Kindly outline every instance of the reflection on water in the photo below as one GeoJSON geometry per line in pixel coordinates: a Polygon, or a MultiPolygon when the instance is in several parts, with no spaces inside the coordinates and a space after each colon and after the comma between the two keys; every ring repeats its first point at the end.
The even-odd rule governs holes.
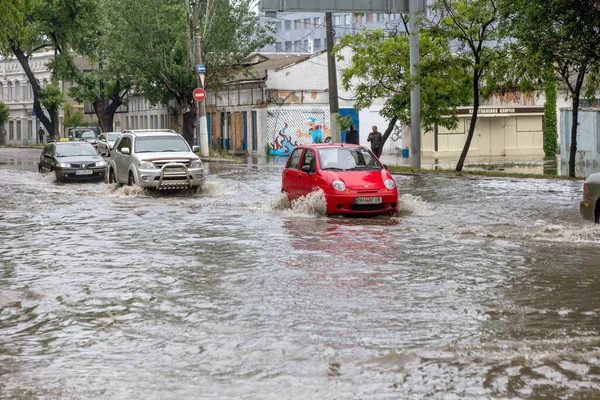
{"type": "Polygon", "coordinates": [[[399,215],[368,218],[328,218],[319,211],[323,204],[319,194],[292,206],[280,193],[281,164],[212,164],[203,192],[160,193],[102,183],[56,184],[52,175],[41,175],[25,165],[0,166],[0,398],[252,398],[269,399],[292,398],[408,398],[506,399],[511,398],[593,398],[600,390],[599,317],[600,313],[599,228],[578,216],[582,182],[572,181],[397,176],[401,208],[399,215]]]}

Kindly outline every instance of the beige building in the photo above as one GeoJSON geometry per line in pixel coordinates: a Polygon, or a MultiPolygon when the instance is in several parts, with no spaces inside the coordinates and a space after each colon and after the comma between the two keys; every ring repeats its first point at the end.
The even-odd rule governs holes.
{"type": "MultiPolygon", "coordinates": [[[[542,127],[544,110],[542,106],[480,106],[474,135],[469,150],[468,156],[475,157],[514,156],[543,156],[543,138],[542,127]]],[[[433,132],[424,132],[422,136],[422,155],[435,157],[442,156],[455,157],[460,155],[464,146],[469,129],[473,108],[459,108],[459,121],[457,130],[451,130],[441,127],[436,127],[433,132]]]]}

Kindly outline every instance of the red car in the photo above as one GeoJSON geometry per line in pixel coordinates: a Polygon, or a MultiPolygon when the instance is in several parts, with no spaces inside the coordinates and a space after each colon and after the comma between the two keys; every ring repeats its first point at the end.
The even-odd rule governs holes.
{"type": "Polygon", "coordinates": [[[317,190],[322,190],[325,196],[328,214],[393,214],[397,212],[398,206],[398,193],[395,181],[378,159],[368,148],[359,145],[330,143],[331,144],[314,144],[297,146],[290,155],[282,174],[282,192],[286,193],[290,202],[317,190]]]}

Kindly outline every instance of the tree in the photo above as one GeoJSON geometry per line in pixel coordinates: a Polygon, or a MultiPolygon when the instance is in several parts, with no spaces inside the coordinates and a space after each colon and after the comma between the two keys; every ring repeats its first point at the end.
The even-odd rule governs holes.
{"type": "Polygon", "coordinates": [[[569,177],[575,177],[575,163],[577,148],[578,111],[580,104],[581,96],[593,98],[599,81],[600,61],[600,11],[595,0],[502,0],[501,5],[502,14],[512,34],[518,41],[524,52],[531,58],[539,61],[542,68],[555,70],[560,80],[565,86],[572,101],[572,123],[569,162],[569,177]]]}
{"type": "MultiPolygon", "coordinates": [[[[191,144],[194,139],[194,128],[198,113],[192,93],[196,86],[196,71],[190,49],[192,49],[189,4],[181,0],[113,0],[112,4],[115,12],[112,17],[115,29],[110,32],[109,42],[114,48],[114,56],[132,72],[132,78],[135,88],[153,104],[176,104],[177,113],[183,116],[183,137],[191,144]]],[[[202,58],[207,67],[207,86],[215,88],[232,74],[246,56],[272,40],[267,34],[267,29],[259,24],[258,16],[251,10],[253,0],[240,0],[233,2],[226,0],[202,0],[199,9],[204,10],[201,29],[202,35],[202,58]]]]}
{"type": "Polygon", "coordinates": [[[461,172],[474,135],[480,102],[487,98],[503,84],[503,80],[497,78],[503,76],[507,68],[505,47],[502,42],[503,37],[499,25],[497,4],[495,0],[435,0],[433,7],[433,18],[431,22],[431,33],[458,45],[455,56],[471,75],[473,111],[465,143],[455,170],[461,172]]]}
{"type": "MultiPolygon", "coordinates": [[[[350,49],[350,66],[342,71],[341,83],[345,90],[353,90],[356,99],[354,107],[359,110],[369,108],[375,98],[386,98],[385,102],[379,115],[388,120],[388,126],[383,135],[383,144],[389,138],[397,120],[410,122],[410,92],[414,83],[410,74],[410,42],[405,33],[395,31],[390,34],[380,30],[366,30],[355,35],[345,35],[334,49],[338,61],[344,61],[346,49],[350,49]]],[[[419,36],[421,61],[418,79],[421,85],[421,111],[423,127],[427,131],[431,131],[436,124],[452,129],[457,127],[457,107],[469,100],[469,76],[465,74],[460,60],[453,56],[446,40],[432,37],[427,31],[422,31],[419,36]]]]}
{"type": "Polygon", "coordinates": [[[556,114],[557,110],[557,81],[554,69],[551,68],[546,74],[546,78],[544,84],[545,100],[544,109],[543,132],[543,146],[546,157],[555,157],[557,150],[557,141],[558,137],[557,128],[557,118],[556,114]]]}
{"type": "MultiPolygon", "coordinates": [[[[9,113],[9,109],[7,105],[4,102],[0,101],[0,126],[2,126],[8,121],[9,113]]],[[[1,135],[1,131],[0,133],[1,135]]]]}
{"type": "Polygon", "coordinates": [[[26,75],[31,85],[34,98],[33,107],[37,117],[47,130],[51,138],[56,138],[60,135],[59,128],[59,110],[63,102],[61,91],[57,84],[60,78],[54,72],[51,65],[52,77],[52,85],[42,89],[29,64],[29,60],[34,53],[40,50],[48,50],[53,51],[55,55],[68,54],[72,40],[78,33],[89,27],[85,21],[85,16],[92,14],[95,6],[95,0],[2,0],[0,8],[0,54],[7,56],[13,56],[18,60],[26,75]]]}

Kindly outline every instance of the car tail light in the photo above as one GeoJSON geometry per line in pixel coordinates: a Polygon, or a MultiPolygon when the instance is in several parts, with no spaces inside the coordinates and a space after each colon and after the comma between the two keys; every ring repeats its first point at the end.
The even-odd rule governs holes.
{"type": "Polygon", "coordinates": [[[588,198],[589,196],[589,191],[587,186],[587,182],[584,182],[583,193],[584,198],[588,198]]]}

